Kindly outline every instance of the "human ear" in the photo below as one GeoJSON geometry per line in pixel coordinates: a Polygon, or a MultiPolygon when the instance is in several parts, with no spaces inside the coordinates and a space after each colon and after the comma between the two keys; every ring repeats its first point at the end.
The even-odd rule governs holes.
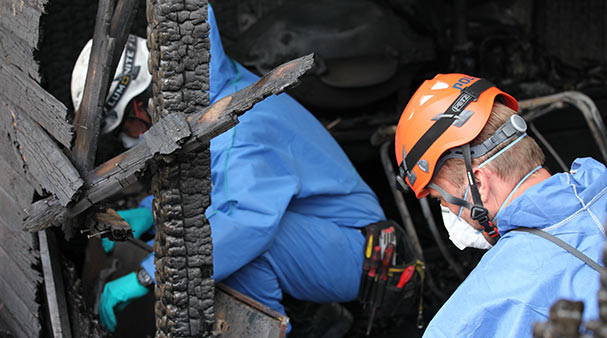
{"type": "Polygon", "coordinates": [[[491,188],[490,181],[492,177],[491,172],[485,168],[474,168],[473,171],[474,178],[483,204],[487,205],[489,198],[491,194],[491,188]]]}

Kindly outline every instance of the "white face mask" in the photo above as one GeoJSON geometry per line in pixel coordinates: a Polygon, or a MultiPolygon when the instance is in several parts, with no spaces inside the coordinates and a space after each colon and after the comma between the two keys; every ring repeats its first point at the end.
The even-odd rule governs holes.
{"type": "Polygon", "coordinates": [[[490,249],[492,246],[484,237],[481,230],[476,230],[468,223],[455,214],[448,208],[441,205],[441,212],[444,224],[449,234],[449,237],[456,247],[462,250],[467,247],[471,247],[481,249],[490,249]]]}

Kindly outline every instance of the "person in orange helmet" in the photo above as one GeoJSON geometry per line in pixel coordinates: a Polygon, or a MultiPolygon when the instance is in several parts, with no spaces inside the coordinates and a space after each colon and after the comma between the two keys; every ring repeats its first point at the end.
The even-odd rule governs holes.
{"type": "Polygon", "coordinates": [[[398,187],[412,190],[418,198],[430,196],[440,200],[445,225],[454,244],[460,248],[471,247],[489,249],[475,268],[441,308],[424,332],[424,337],[532,337],[533,323],[547,320],[550,306],[558,299],[582,300],[586,305],[585,319],[597,318],[597,292],[599,288],[599,273],[604,268],[597,263],[604,247],[607,218],[607,170],[604,165],[590,158],[575,159],[570,172],[552,175],[543,167],[544,155],[535,141],[526,134],[526,122],[517,114],[518,102],[487,80],[463,74],[440,74],[423,83],[413,96],[401,115],[395,138],[395,148],[399,171],[396,178],[398,187]]]}

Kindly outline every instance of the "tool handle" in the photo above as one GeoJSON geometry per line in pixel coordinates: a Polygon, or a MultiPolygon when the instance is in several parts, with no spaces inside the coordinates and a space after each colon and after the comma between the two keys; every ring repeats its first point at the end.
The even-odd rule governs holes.
{"type": "Polygon", "coordinates": [[[415,270],[415,266],[413,265],[409,266],[403,271],[403,272],[397,285],[397,288],[402,288],[412,277],[415,270]]]}
{"type": "Polygon", "coordinates": [[[371,260],[371,267],[369,271],[368,276],[374,278],[377,274],[377,270],[379,266],[381,248],[378,244],[377,246],[375,246],[371,260]]]}
{"type": "Polygon", "coordinates": [[[394,253],[394,245],[391,243],[385,248],[382,263],[382,268],[381,272],[380,277],[381,280],[386,281],[387,279],[387,273],[390,266],[392,262],[392,258],[394,253]]]}

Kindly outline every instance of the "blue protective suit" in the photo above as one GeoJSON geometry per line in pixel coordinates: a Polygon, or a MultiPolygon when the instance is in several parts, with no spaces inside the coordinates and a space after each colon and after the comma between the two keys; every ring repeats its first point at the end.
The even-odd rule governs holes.
{"type": "MultiPolygon", "coordinates": [[[[347,301],[356,299],[362,267],[362,248],[364,240],[359,228],[385,218],[376,196],[359,175],[343,151],[322,125],[302,106],[286,94],[272,96],[257,104],[240,118],[240,123],[230,130],[211,140],[212,205],[205,211],[212,227],[214,273],[213,277],[267,305],[274,310],[285,313],[280,303],[283,290],[296,298],[318,302],[347,301]]],[[[209,18],[211,25],[210,99],[214,102],[255,82],[258,77],[227,57],[224,53],[212,10],[209,6],[209,18]]],[[[149,256],[141,265],[154,277],[153,257],[149,256]]]]}
{"type": "Polygon", "coordinates": [[[515,199],[497,215],[497,224],[501,237],[495,246],[484,255],[477,266],[433,318],[425,332],[423,337],[532,337],[533,323],[547,320],[550,307],[559,299],[583,301],[585,305],[584,320],[598,319],[598,291],[600,287],[599,273],[565,250],[552,242],[533,234],[510,230],[523,226],[541,229],[563,240],[602,265],[602,251],[605,246],[605,227],[607,219],[607,170],[604,165],[590,158],[585,158],[574,161],[570,173],[557,174],[527,189],[522,195],[515,199]]]}

